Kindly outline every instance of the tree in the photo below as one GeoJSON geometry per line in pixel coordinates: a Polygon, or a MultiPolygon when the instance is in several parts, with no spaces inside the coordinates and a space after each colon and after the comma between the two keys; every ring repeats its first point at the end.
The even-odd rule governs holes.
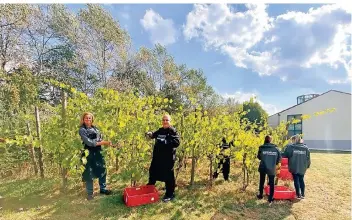
{"type": "Polygon", "coordinates": [[[33,76],[30,70],[24,66],[20,66],[20,67],[9,74],[2,74],[1,77],[4,81],[0,89],[0,96],[3,104],[4,110],[8,113],[7,116],[12,118],[16,113],[16,115],[21,111],[28,110],[37,102],[38,98],[38,92],[39,82],[37,78],[33,76]]]}
{"type": "Polygon", "coordinates": [[[135,91],[138,95],[143,96],[153,95],[156,94],[156,89],[152,78],[148,76],[146,72],[142,70],[141,66],[138,59],[138,54],[136,55],[133,54],[128,56],[128,58],[126,61],[118,62],[117,66],[114,71],[108,83],[108,87],[116,90],[122,92],[131,91],[131,90],[135,91]]]}
{"type": "Polygon", "coordinates": [[[244,111],[248,112],[242,117],[244,118],[248,118],[248,120],[252,123],[260,124],[263,125],[263,120],[266,120],[268,116],[268,115],[258,102],[256,102],[254,98],[251,98],[250,100],[243,103],[243,111],[244,111]]]}
{"type": "MultiPolygon", "coordinates": [[[[69,85],[83,92],[88,93],[93,91],[97,81],[95,75],[89,72],[88,69],[87,64],[80,53],[80,47],[82,40],[79,35],[80,31],[80,22],[76,16],[68,11],[65,5],[59,4],[52,4],[49,9],[50,17],[50,26],[55,31],[57,39],[61,42],[61,46],[60,50],[56,50],[50,51],[44,64],[46,68],[50,69],[51,74],[50,78],[69,85]]],[[[52,87],[51,89],[56,92],[57,97],[59,93],[56,87],[52,87]]]]}
{"type": "Polygon", "coordinates": [[[32,12],[33,7],[27,4],[1,4],[0,7],[0,70],[7,72],[22,63],[26,62],[27,58],[28,58],[26,52],[28,52],[23,37],[26,25],[30,16],[32,12]]]}
{"type": "MultiPolygon", "coordinates": [[[[35,155],[33,140],[32,128],[34,123],[34,106],[38,101],[38,92],[39,82],[26,67],[21,67],[12,73],[10,73],[2,76],[4,83],[0,90],[0,96],[2,101],[0,103],[3,106],[1,114],[4,117],[0,121],[0,127],[2,135],[13,138],[19,135],[26,136],[24,145],[28,148],[30,158],[36,175],[38,172],[37,161],[35,155]]],[[[42,160],[38,161],[42,163],[42,160]]]]}
{"type": "Polygon", "coordinates": [[[243,109],[243,105],[241,104],[234,98],[228,97],[230,98],[228,98],[224,100],[223,98],[222,103],[227,110],[229,114],[232,114],[237,111],[240,110],[242,111],[243,109]]]}
{"type": "Polygon", "coordinates": [[[142,71],[144,71],[149,78],[151,78],[154,83],[155,87],[157,91],[161,91],[164,85],[168,78],[172,77],[176,73],[177,67],[172,56],[167,52],[166,48],[159,44],[156,44],[154,48],[150,49],[142,47],[139,51],[137,57],[141,67],[142,71]]]}
{"type": "Polygon", "coordinates": [[[106,87],[108,79],[116,67],[118,61],[126,59],[126,55],[130,42],[130,37],[120,26],[119,22],[114,20],[110,14],[104,10],[100,5],[88,4],[88,8],[80,10],[78,17],[80,24],[77,41],[78,47],[78,52],[87,64],[87,69],[95,74],[99,82],[103,87],[106,87]]]}
{"type": "Polygon", "coordinates": [[[194,69],[188,69],[185,65],[180,67],[180,89],[182,96],[182,100],[186,108],[190,109],[191,112],[197,105],[203,108],[211,107],[210,106],[211,101],[214,101],[215,93],[211,86],[207,84],[207,81],[201,69],[198,70],[194,69]]]}
{"type": "MultiPolygon", "coordinates": [[[[52,27],[54,26],[52,17],[53,13],[52,12],[56,8],[49,5],[45,6],[39,6],[37,5],[33,7],[31,15],[26,26],[26,30],[25,34],[26,40],[30,49],[31,66],[34,76],[38,76],[44,78],[60,78],[60,76],[63,71],[55,60],[57,60],[59,55],[68,57],[67,48],[60,40],[56,32],[52,27]],[[59,69],[61,71],[52,71],[59,69]],[[59,75],[55,74],[59,72],[59,75]]],[[[60,99],[58,92],[49,87],[49,88],[43,83],[40,91],[41,99],[53,103],[58,103],[60,99]]]]}

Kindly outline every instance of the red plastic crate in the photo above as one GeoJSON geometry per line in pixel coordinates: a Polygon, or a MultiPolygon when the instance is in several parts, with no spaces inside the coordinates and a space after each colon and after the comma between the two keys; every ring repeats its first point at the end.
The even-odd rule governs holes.
{"type": "Polygon", "coordinates": [[[283,167],[288,166],[288,158],[282,158],[281,161],[281,166],[283,167]]]}
{"type": "Polygon", "coordinates": [[[158,201],[159,199],[159,194],[155,186],[151,185],[144,185],[146,186],[124,188],[124,192],[123,197],[125,204],[129,207],[137,206],[147,204],[154,203],[158,201]]]}
{"type": "MultiPolygon", "coordinates": [[[[274,199],[279,200],[290,200],[295,198],[296,197],[295,190],[293,190],[285,186],[275,186],[274,189],[274,199]]],[[[268,185],[264,187],[265,194],[268,195],[269,195],[270,191],[270,189],[269,185],[268,185]]]]}
{"type": "Polygon", "coordinates": [[[280,168],[287,169],[288,169],[288,165],[281,165],[280,168]]]}
{"type": "Polygon", "coordinates": [[[278,172],[277,177],[282,180],[293,180],[293,176],[292,175],[289,171],[288,167],[281,167],[279,171],[278,172]]]}

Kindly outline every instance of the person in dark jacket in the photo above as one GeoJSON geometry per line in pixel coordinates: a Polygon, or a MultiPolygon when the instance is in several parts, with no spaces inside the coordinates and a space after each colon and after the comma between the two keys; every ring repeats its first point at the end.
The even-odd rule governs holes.
{"type": "Polygon", "coordinates": [[[149,170],[149,180],[148,185],[155,185],[156,181],[160,181],[165,182],[166,192],[163,198],[163,201],[166,202],[173,200],[175,197],[174,190],[175,192],[175,186],[174,165],[176,158],[176,149],[180,144],[180,138],[175,128],[170,125],[171,117],[168,115],[164,115],[162,118],[162,128],[160,128],[154,132],[147,132],[146,135],[152,139],[156,139],[153,151],[153,156],[151,164],[149,170]]]}
{"type": "Polygon", "coordinates": [[[311,163],[310,156],[310,152],[308,148],[305,144],[302,143],[302,139],[298,134],[295,139],[295,144],[291,145],[291,147],[287,148],[286,149],[284,154],[287,156],[288,160],[288,164],[289,170],[292,174],[293,176],[295,189],[296,191],[296,195],[298,199],[304,199],[305,197],[305,189],[304,176],[311,163]]]}
{"type": "Polygon", "coordinates": [[[225,138],[222,139],[222,144],[218,147],[222,148],[219,156],[220,160],[218,166],[218,170],[216,170],[213,175],[213,177],[215,180],[218,176],[218,171],[219,169],[223,174],[223,178],[224,176],[225,181],[230,181],[229,177],[230,169],[230,159],[229,155],[226,155],[225,151],[230,149],[233,144],[233,142],[231,142],[227,143],[225,138]]]}
{"type": "Polygon", "coordinates": [[[296,140],[296,136],[292,136],[290,139],[290,143],[287,144],[282,150],[282,157],[288,158],[287,157],[287,155],[285,153],[287,148],[291,147],[294,143],[295,145],[296,140]]]}
{"type": "MultiPolygon", "coordinates": [[[[86,160],[85,169],[82,175],[82,179],[86,184],[87,200],[93,200],[93,178],[99,178],[100,194],[110,195],[112,192],[106,188],[106,169],[104,157],[101,153],[102,150],[101,145],[111,146],[111,142],[102,140],[101,134],[98,128],[93,125],[94,117],[92,113],[87,112],[83,114],[80,124],[79,134],[83,142],[84,148],[88,150],[89,154],[87,155],[86,160]]],[[[82,154],[82,160],[84,155],[82,154]]]]}
{"type": "Polygon", "coordinates": [[[263,193],[265,178],[266,175],[268,175],[269,181],[270,191],[268,199],[268,202],[271,204],[274,199],[273,200],[274,190],[274,181],[276,173],[276,165],[280,162],[281,158],[281,154],[277,146],[271,143],[272,139],[272,137],[270,136],[266,136],[265,139],[264,143],[261,147],[260,145],[258,152],[257,157],[260,161],[260,164],[258,170],[260,174],[259,193],[257,196],[258,200],[263,198],[263,193]]]}

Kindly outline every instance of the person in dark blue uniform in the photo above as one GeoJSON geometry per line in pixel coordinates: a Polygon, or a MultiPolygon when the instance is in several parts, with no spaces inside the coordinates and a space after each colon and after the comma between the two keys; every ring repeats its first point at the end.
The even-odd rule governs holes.
{"type": "Polygon", "coordinates": [[[295,143],[292,145],[286,148],[284,154],[288,159],[288,164],[289,170],[292,174],[294,180],[294,184],[296,193],[296,197],[299,199],[304,199],[305,197],[305,187],[304,176],[306,172],[306,170],[310,167],[311,163],[310,156],[310,152],[306,144],[304,144],[302,139],[300,135],[296,135],[295,138],[295,143]]]}
{"type": "Polygon", "coordinates": [[[285,146],[284,147],[281,152],[282,153],[282,157],[283,157],[287,158],[286,154],[285,156],[286,149],[290,147],[294,144],[295,144],[296,140],[296,136],[295,135],[290,138],[290,143],[289,143],[285,146]]]}
{"type": "MultiPolygon", "coordinates": [[[[79,134],[83,142],[84,148],[88,150],[89,154],[86,158],[87,163],[85,165],[85,169],[82,175],[82,179],[86,184],[87,200],[93,200],[93,178],[99,178],[100,194],[110,195],[112,192],[106,188],[106,167],[104,158],[101,152],[102,150],[101,145],[111,146],[111,142],[102,140],[101,134],[98,128],[93,125],[94,117],[92,113],[87,112],[83,114],[80,124],[79,134]]],[[[84,155],[82,153],[82,158],[84,155]]]]}
{"type": "Polygon", "coordinates": [[[260,146],[258,152],[257,157],[260,161],[259,167],[258,170],[260,174],[259,193],[257,196],[258,200],[263,198],[263,193],[265,178],[267,174],[269,179],[270,192],[268,197],[268,201],[270,205],[273,201],[274,189],[274,181],[276,173],[276,165],[280,162],[281,158],[281,154],[279,150],[276,145],[272,144],[272,137],[268,135],[265,138],[264,145],[260,146]]]}
{"type": "Polygon", "coordinates": [[[175,197],[175,186],[174,165],[176,157],[176,149],[180,144],[180,138],[175,128],[170,125],[171,117],[168,115],[164,115],[162,118],[162,127],[154,132],[147,132],[146,134],[149,138],[156,139],[153,151],[153,156],[151,164],[149,170],[149,180],[148,185],[155,185],[156,181],[160,181],[165,182],[166,192],[163,198],[163,201],[166,202],[173,200],[175,197]]]}

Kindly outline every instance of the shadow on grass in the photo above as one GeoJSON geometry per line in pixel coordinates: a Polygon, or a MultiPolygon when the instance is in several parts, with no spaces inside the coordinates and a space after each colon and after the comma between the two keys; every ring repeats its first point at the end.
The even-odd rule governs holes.
{"type": "MultiPolygon", "coordinates": [[[[176,190],[176,199],[169,203],[164,203],[160,201],[156,203],[132,208],[126,207],[123,202],[122,195],[116,195],[102,199],[99,205],[92,214],[95,218],[117,218],[150,219],[158,219],[159,216],[168,216],[167,219],[194,219],[204,217],[204,214],[208,214],[209,218],[216,219],[283,219],[289,216],[292,216],[291,209],[293,202],[289,201],[276,201],[270,208],[265,200],[256,200],[256,192],[252,189],[243,192],[237,182],[242,175],[231,175],[232,182],[228,183],[219,178],[214,183],[213,187],[209,188],[208,180],[202,180],[195,182],[193,187],[187,186],[184,182],[180,181],[181,182],[176,190]]],[[[116,190],[122,193],[123,186],[116,190]]],[[[165,191],[159,191],[161,197],[165,191]]]]}
{"type": "MultiPolygon", "coordinates": [[[[1,184],[0,189],[0,195],[3,196],[2,203],[3,210],[14,212],[18,212],[18,208],[30,209],[34,210],[38,219],[71,219],[155,219],[163,218],[172,219],[191,219],[202,218],[205,214],[213,219],[283,219],[291,214],[291,210],[292,202],[286,201],[277,201],[270,208],[264,200],[259,201],[255,199],[255,190],[251,189],[244,192],[240,189],[239,181],[240,175],[232,175],[231,179],[235,181],[229,183],[224,181],[220,178],[215,182],[212,188],[209,189],[208,180],[202,180],[195,182],[194,187],[189,187],[182,183],[176,190],[176,199],[168,203],[159,202],[152,204],[130,208],[125,206],[122,196],[126,184],[113,184],[114,195],[108,196],[103,196],[97,195],[93,201],[86,201],[84,191],[81,187],[68,189],[65,193],[59,191],[60,187],[60,179],[33,179],[9,181],[1,184]]],[[[163,197],[164,190],[159,190],[160,196],[163,197]]]]}
{"type": "Polygon", "coordinates": [[[160,216],[168,216],[168,219],[192,219],[201,218],[207,212],[212,219],[283,219],[289,216],[292,216],[291,209],[293,203],[290,201],[276,201],[270,208],[265,200],[257,200],[255,191],[243,191],[237,186],[232,183],[228,183],[221,181],[217,181],[214,187],[209,190],[206,180],[196,182],[192,188],[186,187],[182,187],[176,191],[177,195],[176,199],[169,203],[160,202],[152,204],[137,207],[129,208],[124,205],[121,196],[110,197],[102,200],[99,208],[95,210],[96,217],[111,218],[128,218],[130,215],[137,219],[156,219],[160,216]]]}
{"type": "Polygon", "coordinates": [[[55,199],[55,195],[53,198],[53,187],[59,182],[54,179],[23,179],[21,180],[11,180],[5,183],[2,183],[0,187],[0,194],[3,198],[0,200],[2,204],[2,208],[5,210],[17,210],[21,208],[26,209],[34,208],[43,205],[47,204],[51,202],[55,199]]]}

